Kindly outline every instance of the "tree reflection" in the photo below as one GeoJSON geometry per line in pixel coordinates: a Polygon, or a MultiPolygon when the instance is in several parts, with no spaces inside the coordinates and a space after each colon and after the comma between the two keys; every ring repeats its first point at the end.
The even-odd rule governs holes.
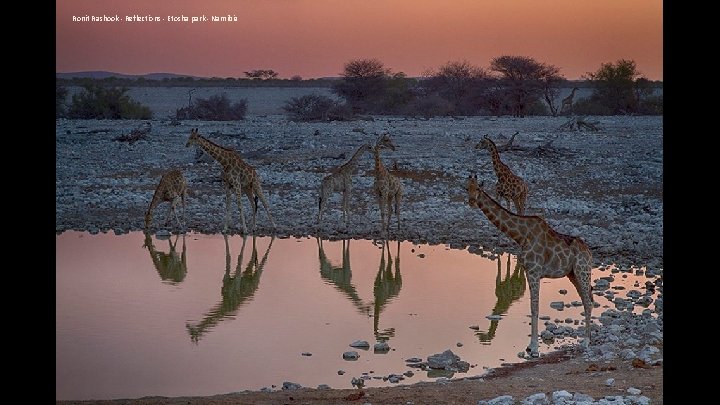
{"type": "MultiPolygon", "coordinates": [[[[517,261],[512,275],[510,274],[511,264],[510,255],[508,255],[505,279],[501,279],[502,268],[501,257],[498,257],[498,267],[496,279],[495,293],[497,300],[492,312],[493,315],[499,315],[506,314],[511,304],[519,299],[524,294],[526,287],[526,282],[525,271],[519,261],[517,261]]],[[[489,328],[487,332],[475,332],[481,342],[489,344],[495,336],[499,320],[491,320],[489,328]]]]}
{"type": "Polygon", "coordinates": [[[174,244],[170,238],[167,239],[169,247],[169,252],[158,251],[153,243],[152,237],[149,233],[145,232],[145,237],[143,247],[148,249],[154,266],[162,281],[172,284],[177,284],[183,281],[187,273],[186,246],[184,233],[182,236],[182,251],[179,256],[176,250],[176,245],[178,241],[179,235],[176,235],[174,244]]]}
{"type": "Polygon", "coordinates": [[[242,305],[252,299],[259,286],[260,278],[274,240],[273,235],[262,259],[259,262],[256,245],[256,236],[252,235],[252,252],[243,272],[241,269],[247,236],[243,236],[243,241],[241,251],[238,257],[235,273],[231,276],[231,258],[227,234],[223,235],[225,243],[226,259],[226,267],[222,282],[221,293],[222,299],[216,306],[206,313],[205,317],[199,322],[194,324],[188,323],[186,327],[193,342],[198,342],[201,337],[224,319],[233,316],[242,305]]]}

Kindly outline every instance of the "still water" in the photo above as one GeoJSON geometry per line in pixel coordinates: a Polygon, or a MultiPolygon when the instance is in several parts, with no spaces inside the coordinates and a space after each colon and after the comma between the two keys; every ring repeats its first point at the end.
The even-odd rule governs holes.
{"type": "MultiPolygon", "coordinates": [[[[190,234],[161,239],[137,232],[123,235],[66,232],[56,237],[56,400],[135,398],[145,396],[186,396],[209,395],[277,386],[288,380],[312,388],[324,383],[334,388],[351,388],[351,379],[366,373],[378,377],[414,371],[402,384],[434,380],[424,370],[408,368],[404,359],[428,356],[449,349],[475,367],[454,377],[480,375],[504,362],[518,362],[517,354],[529,344],[529,293],[521,266],[508,254],[493,260],[442,245],[417,245],[410,242],[375,242],[368,240],[323,241],[313,238],[277,238],[190,234]],[[374,354],[373,343],[386,341],[392,350],[374,354]],[[361,355],[357,361],[342,360],[343,352],[355,350],[361,355]],[[369,342],[369,350],[348,347],[355,339],[369,342]],[[502,314],[500,321],[485,318],[491,314],[502,314]]],[[[551,301],[580,301],[568,278],[542,281],[540,297],[540,315],[581,320],[581,306],[558,310],[549,307],[551,301]]],[[[550,346],[540,343],[541,354],[570,341],[566,338],[550,346]]],[[[365,386],[392,385],[381,379],[370,379],[365,386]]],[[[631,287],[636,275],[616,282],[631,287]]],[[[594,297],[603,306],[609,303],[604,297],[594,297]]],[[[605,308],[595,308],[593,315],[598,316],[605,308]]],[[[605,274],[594,270],[593,280],[605,274]]]]}

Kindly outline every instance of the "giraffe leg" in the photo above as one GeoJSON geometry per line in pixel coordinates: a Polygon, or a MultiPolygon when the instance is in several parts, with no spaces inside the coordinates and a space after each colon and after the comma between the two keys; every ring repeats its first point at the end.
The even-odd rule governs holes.
{"type": "Polygon", "coordinates": [[[183,224],[182,228],[184,232],[185,231],[187,223],[186,204],[187,192],[185,191],[184,190],[181,196],[181,200],[183,212],[183,224]]]}
{"type": "Polygon", "coordinates": [[[593,301],[590,282],[590,265],[587,263],[576,263],[575,267],[572,272],[569,273],[568,276],[575,287],[581,299],[584,308],[585,316],[585,322],[587,343],[592,344],[591,331],[591,315],[593,307],[593,301]]]}
{"type": "Polygon", "coordinates": [[[240,216],[243,233],[243,235],[247,235],[247,228],[245,218],[244,216],[243,205],[242,206],[240,191],[236,189],[236,198],[239,209],[240,216]]]}
{"type": "Polygon", "coordinates": [[[231,189],[229,185],[227,185],[226,188],[226,203],[225,218],[223,232],[225,234],[227,234],[228,230],[228,225],[230,214],[230,209],[231,189]]]}
{"type": "Polygon", "coordinates": [[[255,195],[253,193],[251,188],[245,188],[243,191],[247,198],[250,204],[252,212],[253,217],[252,218],[252,230],[255,231],[256,227],[256,221],[257,203],[257,199],[255,195]]]}
{"type": "Polygon", "coordinates": [[[398,192],[396,195],[395,200],[395,212],[397,219],[398,225],[397,223],[398,229],[399,232],[400,228],[400,204],[402,197],[402,193],[398,192]]]}
{"type": "Polygon", "coordinates": [[[171,220],[174,207],[172,203],[173,202],[170,202],[167,214],[166,215],[165,224],[166,228],[169,224],[171,220]]]}
{"type": "Polygon", "coordinates": [[[348,206],[349,200],[350,190],[351,189],[347,188],[343,191],[343,202],[342,200],[343,208],[343,221],[346,226],[347,226],[347,219],[349,215],[348,212],[348,206]]]}
{"type": "Polygon", "coordinates": [[[385,199],[380,195],[377,196],[378,204],[380,212],[381,220],[381,232],[385,232],[385,206],[384,201],[385,199]]]}
{"type": "Polygon", "coordinates": [[[531,294],[531,335],[530,344],[527,349],[530,353],[531,357],[539,357],[538,340],[538,327],[539,305],[539,279],[537,276],[541,270],[533,266],[533,268],[528,268],[527,279],[531,294]]]}
{"type": "Polygon", "coordinates": [[[255,194],[259,199],[262,203],[264,208],[271,223],[274,229],[275,227],[276,229],[276,225],[270,212],[269,205],[265,197],[261,186],[259,183],[255,183],[254,190],[255,194]]]}
{"type": "Polygon", "coordinates": [[[174,198],[172,202],[172,211],[177,222],[180,230],[181,231],[183,230],[183,226],[181,221],[180,220],[176,207],[177,203],[177,198],[174,198]]]}
{"type": "Polygon", "coordinates": [[[323,211],[327,203],[327,199],[328,197],[326,194],[324,185],[323,187],[322,185],[319,194],[319,199],[318,203],[319,209],[317,219],[317,223],[319,227],[321,224],[323,211]]]}

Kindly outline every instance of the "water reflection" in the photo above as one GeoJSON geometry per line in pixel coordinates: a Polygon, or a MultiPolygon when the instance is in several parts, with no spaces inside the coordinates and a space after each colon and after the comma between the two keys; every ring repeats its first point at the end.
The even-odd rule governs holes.
{"type": "Polygon", "coordinates": [[[231,262],[230,249],[227,235],[223,235],[225,244],[226,260],[226,266],[222,282],[221,293],[222,299],[214,308],[207,312],[203,320],[195,324],[190,323],[186,324],[187,329],[192,341],[197,343],[202,336],[224,319],[233,316],[242,305],[252,299],[259,286],[260,278],[274,240],[273,236],[261,260],[259,262],[256,245],[256,236],[252,235],[252,252],[244,271],[241,271],[247,236],[243,236],[243,241],[234,276],[230,272],[231,262]]]}
{"type": "Polygon", "coordinates": [[[320,275],[323,280],[333,285],[348,298],[361,314],[369,314],[369,305],[365,304],[358,294],[356,288],[351,282],[352,274],[350,259],[350,239],[342,240],[342,266],[337,266],[333,265],[328,258],[324,250],[322,239],[317,237],[318,253],[320,265],[320,275]]]}
{"type": "MultiPolygon", "coordinates": [[[[516,261],[514,272],[510,275],[511,263],[510,257],[508,254],[505,279],[501,278],[502,269],[501,256],[497,260],[497,272],[495,286],[495,294],[497,298],[496,304],[492,311],[492,315],[501,315],[506,314],[511,304],[523,296],[526,289],[526,285],[525,270],[520,262],[516,261]]],[[[489,344],[495,336],[499,320],[491,320],[489,328],[487,332],[475,332],[481,343],[489,344]]]]}
{"type": "Polygon", "coordinates": [[[382,246],[382,253],[378,272],[375,279],[373,291],[375,300],[374,303],[374,332],[375,336],[378,341],[386,341],[395,335],[395,328],[386,328],[379,332],[380,315],[388,303],[394,298],[398,296],[402,286],[402,279],[400,271],[400,259],[399,261],[400,240],[397,241],[397,249],[394,264],[395,271],[393,275],[393,260],[391,256],[389,241],[385,240],[382,246]],[[385,253],[387,250],[387,262],[385,259],[385,253]]]}
{"type": "Polygon", "coordinates": [[[175,241],[173,244],[170,237],[167,239],[169,247],[169,252],[158,251],[153,243],[152,237],[149,233],[145,233],[143,248],[147,248],[151,257],[154,266],[162,281],[172,284],[177,284],[183,281],[187,273],[187,263],[185,235],[182,235],[182,252],[179,256],[176,249],[179,235],[175,236],[175,241]]]}

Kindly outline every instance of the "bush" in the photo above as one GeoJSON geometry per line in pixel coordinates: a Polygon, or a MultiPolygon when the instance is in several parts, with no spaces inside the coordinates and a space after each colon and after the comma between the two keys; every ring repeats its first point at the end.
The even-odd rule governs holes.
{"type": "Polygon", "coordinates": [[[452,104],[447,100],[439,95],[435,94],[419,97],[412,101],[406,106],[405,115],[414,116],[421,116],[425,118],[429,118],[435,116],[446,116],[451,115],[454,109],[452,104]]]}
{"type": "Polygon", "coordinates": [[[572,110],[573,114],[580,115],[613,115],[613,110],[608,106],[598,102],[594,101],[589,98],[584,98],[577,101],[573,103],[572,110]]]}
{"type": "Polygon", "coordinates": [[[639,114],[652,115],[663,115],[663,95],[653,96],[648,97],[640,102],[639,109],[639,114]]]}
{"type": "Polygon", "coordinates": [[[63,117],[67,114],[66,108],[67,88],[61,85],[56,85],[56,118],[63,117]]]}
{"type": "Polygon", "coordinates": [[[206,99],[197,99],[193,106],[176,109],[176,119],[182,119],[201,120],[222,121],[243,120],[246,114],[247,108],[247,99],[242,99],[236,103],[231,103],[226,94],[224,93],[220,95],[214,95],[206,99]]]}
{"type": "Polygon", "coordinates": [[[88,83],[83,86],[84,88],[80,93],[73,95],[71,104],[67,113],[68,118],[91,119],[149,119],[153,117],[150,108],[131,99],[126,93],[129,89],[122,87],[111,87],[107,88],[95,83],[88,83]]]}
{"type": "Polygon", "coordinates": [[[326,96],[320,95],[312,94],[299,97],[294,97],[287,101],[282,108],[289,114],[291,120],[304,122],[313,121],[344,120],[352,119],[352,108],[344,104],[342,104],[326,96]]]}

